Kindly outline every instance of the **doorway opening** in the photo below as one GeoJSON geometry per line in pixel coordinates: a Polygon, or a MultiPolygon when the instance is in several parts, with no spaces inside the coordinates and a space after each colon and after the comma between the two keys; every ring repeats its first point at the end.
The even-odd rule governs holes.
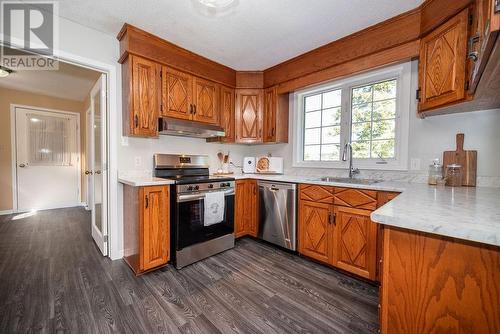
{"type": "Polygon", "coordinates": [[[103,255],[108,255],[108,228],[109,220],[108,199],[109,195],[108,164],[108,120],[107,77],[105,73],[76,65],[59,61],[59,70],[35,70],[13,71],[6,77],[0,79],[0,124],[4,124],[6,136],[0,136],[2,160],[9,162],[0,164],[0,175],[3,175],[2,184],[9,186],[0,198],[0,214],[13,214],[13,219],[35,214],[41,210],[52,210],[56,216],[61,208],[76,207],[88,210],[89,224],[89,232],[103,255]]]}

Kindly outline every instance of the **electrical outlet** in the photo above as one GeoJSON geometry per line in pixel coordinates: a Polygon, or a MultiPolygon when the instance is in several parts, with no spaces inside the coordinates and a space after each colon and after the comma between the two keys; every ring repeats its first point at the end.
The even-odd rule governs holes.
{"type": "Polygon", "coordinates": [[[134,159],[135,168],[136,167],[141,167],[142,163],[142,158],[140,156],[136,156],[134,159]]]}
{"type": "Polygon", "coordinates": [[[129,146],[129,138],[126,136],[122,136],[121,139],[121,145],[124,146],[129,146]]]}
{"type": "Polygon", "coordinates": [[[417,158],[411,158],[410,167],[411,170],[420,170],[421,168],[421,160],[417,158]]]}

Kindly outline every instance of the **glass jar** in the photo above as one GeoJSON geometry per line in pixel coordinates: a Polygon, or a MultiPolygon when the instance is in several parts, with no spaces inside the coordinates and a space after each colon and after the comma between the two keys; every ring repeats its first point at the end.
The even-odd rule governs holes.
{"type": "Polygon", "coordinates": [[[447,186],[458,187],[462,186],[462,166],[457,164],[452,164],[447,166],[446,173],[446,184],[447,186]]]}
{"type": "Polygon", "coordinates": [[[428,184],[431,185],[437,185],[439,180],[443,179],[443,167],[444,166],[439,163],[439,159],[435,159],[434,161],[433,159],[433,164],[429,166],[428,184]]]}

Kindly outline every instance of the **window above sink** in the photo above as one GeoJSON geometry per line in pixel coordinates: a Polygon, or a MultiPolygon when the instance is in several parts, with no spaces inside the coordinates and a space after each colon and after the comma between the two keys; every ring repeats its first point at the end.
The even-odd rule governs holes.
{"type": "Polygon", "coordinates": [[[294,158],[294,167],[332,168],[348,168],[349,164],[341,159],[344,146],[352,141],[353,149],[353,162],[356,167],[363,169],[398,170],[406,170],[408,163],[408,144],[410,99],[412,68],[411,62],[393,66],[299,91],[294,93],[294,134],[293,138],[294,158]]]}

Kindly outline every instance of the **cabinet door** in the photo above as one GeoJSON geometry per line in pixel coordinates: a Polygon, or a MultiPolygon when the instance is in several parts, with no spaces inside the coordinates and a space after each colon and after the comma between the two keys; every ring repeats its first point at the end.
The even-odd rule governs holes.
{"type": "Polygon", "coordinates": [[[135,56],[131,56],[132,60],[132,110],[132,134],[140,136],[156,136],[159,113],[158,93],[159,87],[159,65],[151,61],[135,56]]]}
{"type": "Polygon", "coordinates": [[[210,81],[194,77],[194,86],[193,90],[194,94],[193,107],[193,120],[206,123],[217,124],[219,121],[218,96],[219,92],[219,86],[215,83],[210,81]]]}
{"type": "Polygon", "coordinates": [[[333,265],[339,268],[369,279],[375,280],[376,276],[377,254],[377,225],[371,221],[370,217],[371,211],[344,207],[335,207],[335,221],[334,244],[332,257],[333,261],[333,265]]]}
{"type": "Polygon", "coordinates": [[[299,253],[320,261],[327,263],[331,263],[332,230],[330,222],[331,222],[331,206],[327,204],[307,201],[300,201],[299,206],[299,220],[298,224],[299,244],[299,253]]]}
{"type": "Polygon", "coordinates": [[[245,206],[245,218],[246,216],[245,225],[245,229],[248,234],[254,237],[257,237],[258,231],[258,221],[257,217],[258,207],[257,193],[258,195],[257,186],[257,180],[247,180],[246,191],[247,189],[247,196],[245,206]]]}
{"type": "Polygon", "coordinates": [[[192,119],[192,114],[192,76],[188,74],[167,67],[163,67],[162,72],[162,115],[164,116],[182,119],[192,119]]]}
{"type": "Polygon", "coordinates": [[[276,114],[277,110],[276,109],[277,105],[276,100],[277,96],[277,92],[276,88],[271,88],[264,91],[264,123],[263,127],[264,129],[264,133],[263,142],[276,142],[276,114]]]}
{"type": "Polygon", "coordinates": [[[247,199],[246,180],[236,180],[235,201],[235,228],[234,226],[235,233],[235,237],[238,238],[243,236],[247,234],[245,230],[245,208],[247,199]]]}
{"type": "Polygon", "coordinates": [[[235,142],[235,97],[234,90],[221,85],[220,94],[220,125],[224,128],[225,132],[225,137],[221,138],[222,142],[235,142]]]}
{"type": "Polygon", "coordinates": [[[238,89],[236,92],[236,108],[235,112],[236,134],[236,142],[245,143],[255,143],[262,142],[262,126],[263,94],[261,89],[238,89]]]}
{"type": "Polygon", "coordinates": [[[420,94],[419,111],[423,111],[442,106],[464,99],[466,90],[465,84],[466,80],[466,60],[468,25],[468,10],[466,9],[459,14],[442,25],[426,36],[421,39],[420,46],[419,78],[420,94]]]}
{"type": "Polygon", "coordinates": [[[169,224],[170,220],[169,205],[169,194],[168,187],[164,186],[142,187],[140,196],[142,212],[141,215],[141,262],[140,269],[144,271],[166,264],[169,259],[169,224]]]}

